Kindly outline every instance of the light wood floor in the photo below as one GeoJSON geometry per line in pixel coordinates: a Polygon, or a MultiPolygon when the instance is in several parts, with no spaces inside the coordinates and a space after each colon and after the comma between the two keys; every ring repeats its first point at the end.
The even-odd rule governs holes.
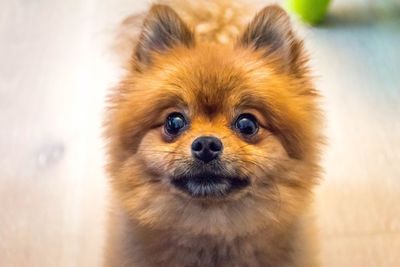
{"type": "MultiPolygon", "coordinates": [[[[0,0],[0,267],[49,267],[100,266],[107,187],[103,171],[103,155],[100,129],[105,91],[117,80],[118,72],[108,51],[109,41],[118,21],[128,14],[145,9],[145,1],[127,0],[74,0],[62,1],[40,0],[33,1],[15,0],[0,0]]],[[[324,160],[325,172],[324,180],[318,190],[317,211],[321,234],[321,254],[324,267],[400,267],[400,13],[400,0],[336,0],[333,5],[327,23],[317,28],[300,27],[310,51],[319,89],[323,92],[329,142],[324,160]]]]}

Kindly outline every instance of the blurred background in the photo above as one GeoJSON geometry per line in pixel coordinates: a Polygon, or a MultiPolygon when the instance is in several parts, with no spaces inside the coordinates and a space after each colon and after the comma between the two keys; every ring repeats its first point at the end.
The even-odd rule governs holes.
{"type": "MultiPolygon", "coordinates": [[[[0,267],[53,267],[100,266],[107,197],[107,183],[103,170],[104,156],[101,128],[105,95],[117,80],[121,72],[110,51],[110,45],[118,23],[127,15],[144,11],[148,5],[147,1],[129,0],[70,0],[62,1],[40,0],[0,0],[0,267]]],[[[316,77],[316,84],[324,96],[323,107],[326,112],[328,144],[323,161],[325,173],[317,192],[316,211],[320,230],[322,267],[400,267],[400,0],[333,0],[326,18],[320,25],[312,27],[299,22],[296,26],[304,38],[312,59],[311,65],[316,77]]]]}

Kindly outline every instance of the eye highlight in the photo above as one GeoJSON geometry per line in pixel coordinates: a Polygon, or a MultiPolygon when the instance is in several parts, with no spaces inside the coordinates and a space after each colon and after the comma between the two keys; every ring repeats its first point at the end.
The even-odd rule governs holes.
{"type": "Polygon", "coordinates": [[[234,124],[235,129],[241,133],[243,135],[247,136],[251,136],[257,133],[259,126],[257,120],[254,115],[248,113],[244,113],[244,114],[239,115],[234,124]]]}
{"type": "Polygon", "coordinates": [[[181,132],[181,130],[185,128],[187,125],[187,121],[182,113],[176,112],[169,114],[168,116],[165,122],[165,123],[164,127],[166,132],[171,135],[176,135],[181,132]]]}

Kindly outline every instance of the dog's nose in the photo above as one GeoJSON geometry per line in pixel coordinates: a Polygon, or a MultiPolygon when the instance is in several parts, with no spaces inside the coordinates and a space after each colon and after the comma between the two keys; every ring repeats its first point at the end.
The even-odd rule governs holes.
{"type": "Polygon", "coordinates": [[[223,145],[220,139],[217,138],[212,136],[202,136],[197,138],[193,141],[193,142],[191,146],[192,153],[194,157],[206,163],[211,161],[215,159],[220,155],[222,151],[223,145]]]}

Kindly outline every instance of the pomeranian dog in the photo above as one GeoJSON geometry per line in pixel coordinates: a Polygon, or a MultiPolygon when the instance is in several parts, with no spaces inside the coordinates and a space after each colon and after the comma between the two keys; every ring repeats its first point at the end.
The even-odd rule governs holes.
{"type": "Polygon", "coordinates": [[[318,181],[321,134],[321,115],[318,105],[318,94],[312,84],[302,43],[293,32],[289,17],[279,6],[267,6],[248,20],[250,9],[244,4],[228,1],[179,1],[175,0],[153,5],[146,16],[135,16],[127,19],[123,24],[128,31],[141,26],[139,36],[129,39],[130,49],[126,75],[111,95],[105,127],[108,140],[108,170],[112,192],[112,204],[105,255],[105,267],[149,267],[153,266],[174,267],[313,267],[319,265],[314,247],[313,221],[310,215],[313,188],[318,181]]]}

